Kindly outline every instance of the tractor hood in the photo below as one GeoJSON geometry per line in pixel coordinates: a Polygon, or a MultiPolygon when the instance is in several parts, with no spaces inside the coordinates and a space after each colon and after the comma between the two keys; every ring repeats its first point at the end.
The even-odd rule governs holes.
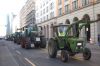
{"type": "Polygon", "coordinates": [[[75,43],[80,42],[84,42],[84,39],[80,38],[69,38],[69,41],[73,42],[77,42],[75,43]]]}

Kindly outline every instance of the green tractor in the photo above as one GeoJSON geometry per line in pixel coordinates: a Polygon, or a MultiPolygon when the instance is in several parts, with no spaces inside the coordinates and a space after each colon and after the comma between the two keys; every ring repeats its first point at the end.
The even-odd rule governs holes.
{"type": "Polygon", "coordinates": [[[15,32],[14,35],[14,43],[20,44],[21,36],[21,32],[15,32]]]}
{"type": "Polygon", "coordinates": [[[21,45],[22,48],[27,48],[25,49],[30,48],[31,48],[31,44],[34,44],[35,49],[36,48],[40,48],[38,47],[42,48],[46,48],[46,38],[42,35],[40,33],[37,26],[35,24],[34,26],[23,29],[25,30],[23,31],[22,32],[21,45]]]}
{"type": "Polygon", "coordinates": [[[14,34],[11,34],[6,36],[6,40],[11,41],[15,40],[14,39],[14,34]]]}
{"type": "Polygon", "coordinates": [[[63,62],[67,62],[69,58],[69,56],[73,56],[77,54],[82,53],[83,55],[84,60],[89,60],[91,57],[91,53],[90,49],[86,47],[87,40],[86,42],[86,37],[77,37],[77,33],[76,36],[74,32],[73,34],[73,26],[76,24],[78,24],[78,32],[76,32],[80,34],[81,30],[83,27],[88,25],[88,24],[96,22],[96,21],[87,22],[83,20],[81,20],[77,22],[72,24],[60,25],[56,25],[52,27],[54,32],[53,35],[54,33],[54,37],[49,39],[48,46],[48,53],[50,58],[56,58],[57,52],[59,50],[61,50],[61,59],[63,62]]]}

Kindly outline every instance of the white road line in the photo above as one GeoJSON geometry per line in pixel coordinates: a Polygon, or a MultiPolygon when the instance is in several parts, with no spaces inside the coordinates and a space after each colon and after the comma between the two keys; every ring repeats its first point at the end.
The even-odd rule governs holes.
{"type": "Polygon", "coordinates": [[[21,51],[20,53],[17,49],[16,51],[17,53],[21,55],[21,51]]]}
{"type": "Polygon", "coordinates": [[[37,66],[29,60],[30,59],[24,58],[25,60],[33,66],[37,66]]]}

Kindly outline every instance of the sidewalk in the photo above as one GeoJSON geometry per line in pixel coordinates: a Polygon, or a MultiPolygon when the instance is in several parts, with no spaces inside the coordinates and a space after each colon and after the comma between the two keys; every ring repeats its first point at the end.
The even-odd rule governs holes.
{"type": "Polygon", "coordinates": [[[7,47],[3,44],[0,43],[0,66],[19,66],[13,57],[11,53],[7,47]]]}

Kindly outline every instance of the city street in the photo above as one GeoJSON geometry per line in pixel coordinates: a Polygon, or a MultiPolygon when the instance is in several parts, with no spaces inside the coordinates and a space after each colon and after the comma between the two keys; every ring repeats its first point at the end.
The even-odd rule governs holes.
{"type": "Polygon", "coordinates": [[[20,45],[14,44],[12,41],[0,40],[0,66],[100,66],[100,47],[99,47],[96,45],[88,45],[87,44],[88,48],[89,46],[92,52],[92,56],[91,60],[87,61],[82,59],[82,58],[81,54],[69,59],[69,61],[65,63],[62,62],[60,58],[60,54],[59,53],[60,53],[59,51],[57,57],[56,59],[52,59],[48,57],[48,54],[47,49],[39,49],[41,48],[35,49],[37,48],[27,49],[29,50],[21,48],[20,45]]]}

